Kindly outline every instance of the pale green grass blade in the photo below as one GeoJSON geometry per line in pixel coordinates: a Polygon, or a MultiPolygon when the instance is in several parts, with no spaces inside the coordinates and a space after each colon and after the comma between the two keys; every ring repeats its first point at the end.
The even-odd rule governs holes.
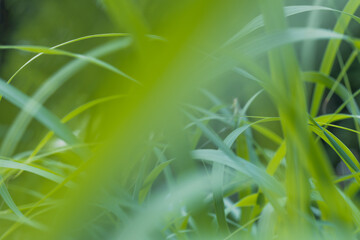
{"type": "Polygon", "coordinates": [[[241,110],[241,116],[245,115],[247,112],[249,108],[256,98],[262,93],[263,93],[264,90],[262,90],[264,89],[260,90],[256,93],[249,99],[241,110]]]}
{"type": "MultiPolygon", "coordinates": [[[[215,105],[220,106],[224,106],[224,105],[221,100],[216,97],[215,95],[208,91],[204,89],[202,89],[202,91],[206,97],[207,96],[215,105]]],[[[232,115],[231,111],[227,108],[221,108],[220,111],[221,113],[230,118],[232,117],[232,115]]]]}
{"type": "Polygon", "coordinates": [[[135,240],[148,239],[149,235],[164,218],[166,214],[166,209],[163,207],[171,205],[174,210],[181,208],[183,202],[190,203],[199,200],[200,196],[205,192],[211,192],[209,183],[208,185],[209,180],[208,176],[199,175],[197,176],[191,176],[183,180],[174,188],[174,192],[170,195],[165,191],[159,193],[148,203],[148,207],[144,208],[138,215],[136,215],[125,224],[124,228],[119,229],[115,235],[110,239],[137,239],[135,240]],[[138,226],[142,226],[141,230],[140,232],[138,226]]]}
{"type": "Polygon", "coordinates": [[[322,123],[330,123],[347,119],[354,117],[352,115],[344,114],[328,114],[326,115],[322,115],[315,118],[315,119],[319,124],[322,123]]]}
{"type": "Polygon", "coordinates": [[[152,185],[157,178],[163,171],[172,161],[173,160],[169,160],[169,161],[164,162],[155,167],[146,178],[144,182],[141,190],[139,194],[139,201],[142,202],[144,201],[152,185]]]}
{"type": "Polygon", "coordinates": [[[12,198],[6,186],[3,182],[3,179],[1,175],[0,177],[0,181],[2,182],[0,185],[0,194],[4,201],[7,205],[18,217],[23,218],[24,216],[21,211],[20,211],[15,203],[12,198]]]}
{"type": "MultiPolygon", "coordinates": [[[[86,66],[88,62],[78,59],[69,63],[62,68],[49,78],[36,92],[33,96],[33,99],[37,101],[41,104],[43,103],[59,88],[75,74],[86,66]]],[[[7,156],[12,155],[17,145],[25,131],[31,120],[32,116],[25,111],[23,109],[20,114],[16,118],[13,122],[11,126],[4,139],[3,143],[1,147],[1,154],[7,156]]],[[[126,38],[119,40],[110,42],[99,47],[86,54],[90,56],[97,57],[106,55],[118,50],[128,47],[131,43],[131,39],[126,38]]]]}
{"type": "MultiPolygon", "coordinates": [[[[324,75],[329,75],[333,66],[336,56],[336,54],[340,46],[342,39],[332,39],[328,45],[320,67],[320,72],[326,74],[324,75]]],[[[317,115],[323,95],[324,89],[323,85],[317,85],[314,91],[313,96],[312,104],[310,112],[313,117],[317,115]]],[[[347,15],[343,14],[338,20],[334,28],[334,32],[342,34],[346,31],[351,20],[351,18],[347,15]]],[[[360,0],[349,0],[344,8],[344,12],[346,12],[350,14],[354,14],[360,5],[360,0]]]]}
{"type": "MultiPolygon", "coordinates": [[[[30,208],[28,210],[24,215],[28,218],[32,212],[46,201],[54,194],[69,183],[70,182],[82,172],[83,172],[85,167],[89,164],[89,161],[85,162],[81,165],[81,166],[77,168],[77,170],[72,173],[68,176],[60,183],[42,198],[34,204],[32,204],[30,208]]],[[[19,221],[17,222],[16,222],[7,229],[0,237],[0,239],[4,239],[7,237],[14,231],[24,223],[20,221],[19,221]]]]}
{"type": "MultiPolygon", "coordinates": [[[[99,104],[105,103],[109,101],[118,99],[123,97],[125,96],[120,95],[116,95],[114,96],[113,96],[97,99],[84,104],[80,106],[74,110],[69,113],[64,117],[61,120],[62,123],[66,123],[72,119],[76,117],[85,111],[99,104]]],[[[30,163],[35,156],[46,144],[51,138],[53,136],[54,132],[50,132],[46,134],[46,135],[39,143],[25,162],[26,163],[30,163]]]]}
{"type": "Polygon", "coordinates": [[[81,143],[67,127],[52,113],[36,101],[30,98],[12,86],[7,84],[5,81],[0,81],[0,94],[6,99],[16,106],[22,109],[35,118],[40,122],[46,127],[54,132],[58,136],[66,142],[71,145],[73,144],[77,144],[81,143]]]}
{"type": "Polygon", "coordinates": [[[281,144],[283,141],[282,137],[281,137],[277,134],[271,130],[262,126],[258,125],[253,125],[252,128],[257,131],[261,133],[261,134],[274,142],[274,143],[281,144]]]}
{"type": "Polygon", "coordinates": [[[40,46],[7,46],[1,45],[0,49],[11,49],[24,51],[29,52],[46,54],[51,55],[55,55],[66,56],[83,60],[96,65],[103,68],[115,73],[121,76],[134,82],[139,84],[139,82],[133,78],[117,68],[108,63],[105,62],[94,57],[70,52],[53,48],[51,48],[40,46]]]}
{"type": "MultiPolygon", "coordinates": [[[[62,43],[50,48],[51,49],[59,48],[60,47],[77,42],[89,39],[95,38],[99,38],[118,37],[129,36],[129,34],[125,33],[106,33],[104,34],[100,34],[90,35],[74,39],[70,40],[66,42],[62,43]]],[[[17,74],[21,71],[29,64],[36,59],[42,55],[44,54],[42,53],[40,53],[33,57],[23,65],[11,76],[7,82],[9,84],[10,84],[17,74]]],[[[1,101],[1,97],[0,95],[0,99],[1,101]]]]}
{"type": "MultiPolygon", "coordinates": [[[[284,13],[286,17],[292,16],[298,14],[307,12],[312,11],[330,11],[334,12],[341,13],[350,17],[359,23],[360,23],[360,18],[350,13],[327,7],[321,6],[303,5],[300,5],[296,6],[288,6],[284,7],[284,13]]],[[[223,46],[224,47],[235,42],[239,40],[243,37],[251,33],[264,26],[264,21],[262,16],[260,15],[255,18],[246,25],[242,30],[237,33],[226,42],[223,46]]]]}
{"type": "Polygon", "coordinates": [[[248,222],[239,228],[237,229],[226,237],[224,240],[230,240],[234,239],[234,236],[238,233],[246,229],[247,226],[248,228],[248,226],[253,224],[255,222],[260,219],[260,216],[252,219],[248,222]]]}
{"type": "Polygon", "coordinates": [[[341,125],[332,124],[325,122],[321,122],[317,121],[320,126],[328,127],[328,126],[344,130],[358,134],[360,134],[360,131],[356,130],[346,127],[340,126],[341,125]]]}
{"type": "Polygon", "coordinates": [[[215,163],[213,163],[212,170],[212,180],[213,200],[215,209],[215,213],[217,221],[219,228],[219,233],[222,234],[229,234],[229,227],[226,218],[224,202],[223,198],[224,198],[223,192],[224,172],[225,168],[223,164],[215,163]]]}
{"type": "Polygon", "coordinates": [[[245,132],[248,128],[252,127],[264,136],[267,137],[277,143],[281,143],[282,141],[281,137],[280,137],[272,131],[263,127],[259,126],[259,124],[268,122],[279,121],[279,119],[277,118],[265,118],[251,123],[247,123],[247,125],[242,126],[232,131],[224,140],[225,145],[229,147],[230,148],[234,143],[239,136],[245,132]]]}
{"type": "Polygon", "coordinates": [[[346,73],[350,67],[352,65],[358,54],[358,50],[354,50],[352,54],[349,56],[348,60],[347,60],[345,65],[341,67],[341,71],[336,79],[336,84],[333,85],[333,86],[327,95],[325,99],[325,101],[326,105],[329,101],[338,85],[344,77],[345,75],[346,77],[346,73]]]}
{"type": "MultiPolygon", "coordinates": [[[[84,148],[84,149],[88,148],[88,149],[92,147],[97,146],[100,144],[98,143],[82,143],[84,144],[79,144],[75,145],[65,146],[54,148],[49,149],[45,151],[42,151],[37,155],[33,157],[33,161],[37,161],[38,160],[47,158],[51,156],[59,153],[63,153],[69,151],[77,151],[74,149],[80,148],[84,148]]],[[[24,152],[14,155],[13,159],[20,161],[21,160],[26,159],[31,155],[32,151],[26,151],[28,152],[24,152]]]]}
{"type": "Polygon", "coordinates": [[[196,150],[192,152],[192,157],[195,159],[199,159],[209,161],[215,164],[221,164],[235,169],[252,178],[259,186],[263,191],[268,198],[271,203],[277,208],[279,208],[276,197],[277,194],[282,195],[283,191],[282,187],[277,181],[267,174],[264,170],[257,167],[251,163],[235,155],[217,135],[212,131],[204,125],[189,114],[186,115],[193,121],[196,122],[198,127],[203,131],[204,135],[208,137],[220,150],[196,150]]]}
{"type": "Polygon", "coordinates": [[[246,131],[249,127],[253,127],[254,125],[258,125],[258,124],[270,122],[279,121],[279,118],[273,118],[269,117],[269,118],[266,117],[254,122],[245,122],[248,124],[237,128],[230,133],[224,140],[224,144],[228,147],[230,148],[234,143],[239,136],[246,131]]]}
{"type": "Polygon", "coordinates": [[[236,129],[229,134],[224,140],[225,145],[230,148],[232,148],[231,147],[239,136],[247,130],[251,125],[245,125],[236,129]]]}
{"type": "Polygon", "coordinates": [[[274,175],[279,166],[280,166],[281,162],[284,158],[286,154],[286,145],[284,141],[277,150],[274,155],[270,162],[268,163],[267,168],[266,170],[269,175],[274,175]]]}
{"type": "Polygon", "coordinates": [[[353,171],[358,172],[360,169],[360,165],[358,161],[348,148],[338,139],[332,134],[327,130],[323,128],[312,118],[310,118],[310,121],[321,130],[337,153],[346,164],[350,166],[353,171]]]}
{"type": "Polygon", "coordinates": [[[352,40],[349,36],[332,31],[319,28],[290,28],[282,31],[276,31],[265,34],[258,36],[250,40],[245,44],[240,45],[236,51],[228,54],[235,57],[237,57],[233,54],[241,54],[244,56],[252,57],[257,56],[275,48],[283,46],[288,44],[295,43],[307,40],[316,40],[339,39],[347,41],[352,44],[352,40]]]}
{"type": "MultiPolygon", "coordinates": [[[[317,83],[318,86],[322,85],[323,86],[330,89],[336,84],[336,80],[324,74],[316,72],[308,72],[303,74],[303,77],[304,81],[312,82],[317,83]]],[[[347,107],[348,105],[348,109],[352,114],[357,115],[360,113],[358,105],[357,105],[352,96],[348,91],[342,84],[338,84],[334,91],[344,102],[348,102],[347,107]]]]}
{"type": "Polygon", "coordinates": [[[282,186],[274,179],[272,178],[266,173],[252,164],[242,159],[241,161],[238,157],[239,161],[235,162],[225,154],[219,150],[205,149],[195,150],[192,153],[192,157],[195,159],[200,159],[212,162],[223,164],[240,172],[245,175],[250,177],[262,187],[266,190],[267,189],[277,193],[277,194],[281,196],[284,194],[282,186]]]}
{"type": "MultiPolygon", "coordinates": [[[[26,171],[42,177],[57,183],[63,182],[64,178],[56,174],[42,168],[37,167],[30,165],[25,164],[13,161],[5,160],[0,159],[0,168],[14,169],[26,171]]],[[[1,183],[2,185],[5,183],[1,183]]]]}
{"type": "Polygon", "coordinates": [[[339,183],[355,178],[360,176],[360,172],[355,172],[357,173],[353,173],[345,176],[339,177],[338,178],[334,180],[334,183],[339,183]]]}
{"type": "MultiPolygon", "coordinates": [[[[71,145],[81,143],[66,126],[62,124],[60,120],[53,114],[41,105],[35,101],[31,99],[21,92],[15,88],[5,82],[0,80],[0,94],[6,99],[18,107],[23,109],[33,116],[46,127],[54,131],[56,135],[57,135],[66,142],[71,145]]],[[[17,215],[22,216],[21,212],[16,209],[16,206],[12,200],[8,192],[4,183],[2,183],[0,187],[1,194],[5,201],[8,205],[17,215]]],[[[78,153],[84,156],[85,152],[82,151],[78,153]]]]}
{"type": "MultiPolygon", "coordinates": [[[[171,190],[174,184],[175,184],[174,180],[174,176],[170,167],[171,166],[169,166],[164,169],[164,173],[169,190],[171,190]]],[[[164,151],[161,151],[159,148],[155,147],[154,150],[155,154],[159,161],[159,162],[163,163],[168,161],[164,153],[164,151]]]]}
{"type": "Polygon", "coordinates": [[[257,199],[259,194],[257,193],[253,193],[255,194],[251,194],[243,198],[237,203],[236,204],[235,206],[238,207],[248,207],[255,206],[257,203],[257,199]]]}
{"type": "MultiPolygon", "coordinates": [[[[47,229],[45,225],[38,223],[37,223],[33,221],[24,221],[24,224],[31,227],[35,228],[42,231],[46,231],[47,229]]],[[[13,214],[8,214],[4,215],[0,215],[0,219],[8,221],[17,222],[19,219],[19,217],[13,214]]]]}
{"type": "MultiPolygon", "coordinates": [[[[219,120],[224,123],[228,125],[228,126],[232,126],[232,117],[224,117],[219,114],[216,113],[218,110],[224,108],[221,106],[216,107],[216,106],[209,110],[197,106],[189,105],[185,105],[199,112],[204,114],[209,119],[215,119],[219,120]]],[[[185,126],[187,127],[184,128],[188,128],[194,125],[195,123],[196,122],[192,122],[185,126]]]]}

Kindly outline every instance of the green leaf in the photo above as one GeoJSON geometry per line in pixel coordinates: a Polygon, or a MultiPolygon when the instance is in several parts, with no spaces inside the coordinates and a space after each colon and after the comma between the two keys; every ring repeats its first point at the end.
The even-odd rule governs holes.
{"type": "Polygon", "coordinates": [[[0,182],[1,180],[0,189],[0,194],[4,201],[7,205],[18,217],[23,218],[24,216],[20,210],[18,208],[12,198],[5,184],[4,182],[3,184],[3,178],[4,177],[0,176],[0,182]]]}
{"type": "Polygon", "coordinates": [[[275,31],[260,35],[252,38],[245,43],[241,45],[235,50],[237,51],[232,50],[228,54],[236,59],[239,58],[239,54],[244,57],[254,57],[267,52],[278,47],[307,40],[325,40],[330,39],[345,40],[352,44],[353,39],[347,35],[336,33],[336,32],[319,28],[290,28],[280,31],[275,31]]]}
{"type": "MultiPolygon", "coordinates": [[[[322,85],[327,88],[330,89],[333,87],[336,82],[336,80],[331,77],[326,75],[322,73],[314,72],[305,72],[304,74],[303,72],[303,77],[304,81],[316,83],[319,85],[322,85]]],[[[360,111],[358,106],[354,100],[352,94],[348,92],[348,91],[342,84],[338,84],[334,91],[344,102],[348,102],[347,107],[350,112],[354,115],[359,115],[360,111]]]]}
{"type": "Polygon", "coordinates": [[[278,118],[265,118],[255,122],[249,123],[234,130],[225,138],[224,143],[229,149],[232,145],[233,145],[237,138],[242,134],[250,127],[254,128],[255,129],[265,136],[267,136],[268,137],[276,142],[282,142],[281,138],[273,132],[271,130],[263,128],[264,127],[259,127],[258,124],[268,122],[277,121],[280,119],[278,118]]]}
{"type": "MultiPolygon", "coordinates": [[[[41,104],[43,103],[58,89],[76,73],[85,67],[88,62],[84,61],[80,59],[77,59],[72,61],[66,65],[50,77],[35,93],[32,98],[36,101],[41,104]]],[[[6,156],[10,156],[14,151],[18,143],[25,131],[31,120],[32,115],[28,114],[24,109],[20,113],[13,122],[4,139],[3,143],[1,147],[1,154],[6,156]]],[[[117,50],[127,47],[131,44],[131,39],[127,38],[114,41],[105,44],[87,53],[87,55],[94,57],[98,57],[112,53],[117,50]]]]}
{"type": "Polygon", "coordinates": [[[68,128],[51,112],[36,101],[30,98],[12,86],[3,81],[0,80],[0,94],[4,96],[5,99],[12,103],[16,106],[22,109],[35,118],[46,127],[54,132],[58,137],[62,139],[66,142],[71,145],[73,144],[77,144],[81,143],[74,135],[69,128],[68,128]]]}
{"type": "MultiPolygon", "coordinates": [[[[286,17],[292,16],[298,14],[307,12],[312,11],[330,11],[344,14],[344,16],[349,16],[353,19],[359,23],[360,23],[360,18],[352,14],[346,12],[331,8],[322,6],[304,5],[300,5],[296,6],[288,6],[284,7],[284,13],[286,17]]],[[[259,15],[252,20],[243,28],[227,41],[223,46],[226,46],[233,43],[237,41],[243,37],[251,33],[264,26],[264,22],[263,17],[262,15],[259,15]]]]}
{"type": "Polygon", "coordinates": [[[139,194],[139,201],[142,202],[144,201],[153,183],[160,174],[173,160],[169,160],[169,161],[164,162],[155,167],[146,178],[144,182],[143,186],[139,194]]]}
{"type": "Polygon", "coordinates": [[[283,141],[280,146],[277,150],[267,166],[267,168],[266,170],[269,175],[274,175],[274,174],[280,165],[281,162],[284,158],[286,154],[286,146],[285,141],[283,141]]]}
{"type": "Polygon", "coordinates": [[[229,228],[226,219],[224,203],[223,189],[224,171],[225,169],[223,164],[218,163],[214,162],[213,164],[212,171],[212,180],[213,198],[215,209],[216,218],[219,226],[219,229],[221,233],[229,233],[229,228]]]}
{"type": "Polygon", "coordinates": [[[256,205],[257,203],[257,201],[259,193],[256,193],[248,195],[243,198],[237,203],[236,202],[236,207],[251,207],[256,205]]]}
{"type": "Polygon", "coordinates": [[[133,78],[117,68],[105,62],[94,57],[75,53],[67,52],[69,51],[59,50],[54,48],[50,48],[41,46],[20,46],[10,45],[8,46],[0,45],[0,49],[9,49],[20,50],[30,52],[46,54],[51,55],[58,55],[71,57],[80,59],[96,65],[113,72],[128,79],[137,83],[139,83],[138,81],[133,78]]]}
{"type": "Polygon", "coordinates": [[[25,171],[30,172],[37,175],[57,183],[63,182],[64,178],[56,174],[51,172],[48,170],[42,169],[38,167],[17,162],[8,160],[4,160],[0,159],[0,168],[4,168],[21,170],[25,171]]]}
{"type": "MultiPolygon", "coordinates": [[[[70,40],[66,42],[62,43],[50,48],[51,49],[59,48],[60,47],[77,42],[89,39],[95,38],[99,38],[118,37],[129,36],[129,34],[125,33],[106,33],[104,34],[98,34],[90,35],[74,39],[70,40]]],[[[29,64],[33,61],[35,60],[42,55],[44,54],[42,53],[40,53],[33,57],[20,67],[10,78],[7,82],[9,84],[10,84],[17,74],[22,70],[29,64]]],[[[0,101],[2,97],[0,95],[0,101]]]]}
{"type": "Polygon", "coordinates": [[[272,177],[268,175],[265,171],[257,167],[251,163],[241,158],[237,157],[237,161],[234,161],[224,153],[222,151],[209,149],[203,149],[197,150],[192,151],[192,157],[195,159],[199,159],[211,162],[219,163],[236,170],[245,175],[251,177],[253,181],[257,183],[264,190],[265,195],[267,190],[271,190],[271,192],[275,193],[280,196],[283,196],[284,192],[282,185],[276,180],[272,177]]]}
{"type": "MultiPolygon", "coordinates": [[[[318,127],[317,128],[321,130],[330,144],[330,145],[336,152],[343,161],[349,166],[350,166],[351,170],[356,172],[360,171],[360,165],[357,159],[356,158],[346,146],[345,144],[344,144],[337,138],[331,133],[327,130],[323,128],[312,118],[310,118],[311,123],[318,127]]],[[[323,136],[319,135],[320,137],[325,138],[323,136]]]]}
{"type": "MultiPolygon", "coordinates": [[[[326,75],[330,75],[337,53],[341,43],[341,39],[332,39],[328,44],[325,54],[324,54],[320,69],[320,72],[326,75]]],[[[325,87],[321,85],[317,85],[314,90],[312,103],[310,112],[313,117],[317,115],[323,95],[325,87]]],[[[351,20],[351,19],[348,15],[342,14],[338,20],[334,28],[334,32],[342,34],[346,31],[351,20]]],[[[346,12],[350,14],[354,14],[360,5],[360,1],[356,0],[349,0],[344,8],[344,12],[346,12]]]]}
{"type": "MultiPolygon", "coordinates": [[[[86,103],[78,107],[69,113],[64,117],[61,120],[62,123],[66,123],[72,119],[76,117],[85,111],[99,104],[105,103],[109,101],[118,99],[124,96],[120,95],[113,95],[115,96],[111,96],[97,99],[86,103]]],[[[46,144],[51,138],[53,136],[54,132],[50,131],[45,136],[39,143],[25,162],[26,163],[30,163],[35,156],[46,144]]]]}

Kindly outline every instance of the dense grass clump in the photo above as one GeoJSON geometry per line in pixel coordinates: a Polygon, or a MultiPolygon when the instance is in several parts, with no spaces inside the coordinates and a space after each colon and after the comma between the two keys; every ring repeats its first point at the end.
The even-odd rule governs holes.
{"type": "Polygon", "coordinates": [[[358,35],[360,20],[357,16],[360,0],[329,1],[235,0],[193,0],[171,1],[165,0],[39,1],[33,5],[17,0],[15,5],[2,0],[0,6],[13,26],[2,17],[4,37],[1,44],[0,90],[0,239],[274,239],[360,239],[360,130],[357,79],[360,75],[360,39],[358,35]]]}

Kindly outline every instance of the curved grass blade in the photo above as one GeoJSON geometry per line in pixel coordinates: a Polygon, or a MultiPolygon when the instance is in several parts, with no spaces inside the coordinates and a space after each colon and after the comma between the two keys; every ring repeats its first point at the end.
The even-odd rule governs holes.
{"type": "MultiPolygon", "coordinates": [[[[197,126],[203,131],[204,135],[208,137],[220,150],[196,150],[192,152],[193,158],[198,159],[210,161],[214,164],[218,164],[231,167],[241,172],[247,176],[253,177],[253,179],[265,193],[269,200],[276,208],[280,208],[280,207],[277,201],[276,193],[280,195],[283,194],[282,187],[278,182],[261,169],[234,154],[219,137],[218,135],[213,132],[208,128],[189,114],[187,112],[186,114],[192,121],[196,122],[197,126]]],[[[219,209],[222,206],[215,202],[215,206],[217,206],[219,211],[224,212],[225,217],[225,208],[219,209]]],[[[222,190],[218,188],[217,191],[217,200],[220,200],[219,194],[222,190]]],[[[212,177],[221,177],[222,174],[217,174],[212,177]]],[[[222,214],[222,213],[217,215],[219,220],[222,214]]],[[[223,197],[221,197],[221,201],[223,201],[223,197]]],[[[222,226],[224,227],[226,232],[226,226],[222,226]]],[[[221,220],[226,221],[224,218],[221,220]]],[[[215,171],[219,170],[215,168],[215,171]]],[[[222,181],[219,178],[218,181],[222,181]]],[[[279,209],[280,213],[282,211],[279,209]]]]}
{"type": "Polygon", "coordinates": [[[149,202],[148,207],[144,208],[139,214],[134,216],[130,221],[125,224],[124,228],[119,229],[112,239],[146,239],[149,235],[164,218],[167,212],[165,206],[172,206],[173,209],[179,212],[184,202],[189,203],[199,200],[199,197],[205,192],[211,192],[209,182],[208,176],[200,175],[196,177],[191,176],[182,181],[174,187],[174,191],[169,196],[168,192],[162,192],[158,194],[149,202]],[[138,226],[143,226],[140,232],[138,226]]]}
{"type": "Polygon", "coordinates": [[[206,161],[219,163],[234,169],[238,171],[247,176],[251,177],[264,191],[264,193],[271,189],[271,192],[276,194],[280,196],[284,196],[284,192],[281,184],[267,174],[266,172],[255,166],[253,164],[238,157],[238,161],[234,162],[231,158],[221,151],[217,150],[209,149],[201,149],[192,151],[192,157],[195,159],[201,159],[206,161]]]}
{"type": "MultiPolygon", "coordinates": [[[[101,104],[109,101],[118,99],[124,96],[120,95],[114,95],[116,96],[111,96],[98,99],[89,102],[78,107],[74,110],[69,113],[63,118],[61,120],[62,123],[66,123],[80,114],[89,109],[99,104],[101,104]]],[[[46,135],[39,143],[25,162],[26,163],[30,163],[35,156],[46,144],[51,138],[54,134],[54,132],[50,132],[46,134],[46,135]]]]}
{"type": "Polygon", "coordinates": [[[338,183],[349,180],[353,178],[359,177],[360,176],[360,172],[356,172],[354,173],[340,177],[339,177],[333,181],[335,182],[333,183],[338,183]]]}
{"type": "MultiPolygon", "coordinates": [[[[79,167],[54,188],[42,198],[30,207],[26,213],[23,215],[26,217],[32,217],[30,216],[29,216],[33,211],[47,200],[54,194],[63,187],[70,183],[70,182],[82,172],[83,172],[85,167],[89,164],[90,161],[86,161],[79,167]]],[[[7,237],[20,226],[24,223],[20,221],[17,221],[4,232],[0,237],[0,239],[4,239],[7,237]]],[[[1,184],[0,187],[1,189],[1,184]]]]}
{"type": "Polygon", "coordinates": [[[258,96],[262,93],[263,93],[264,90],[262,90],[264,89],[260,90],[257,92],[249,99],[241,110],[241,114],[239,115],[243,116],[245,115],[250,106],[258,96]]]}
{"type": "MultiPolygon", "coordinates": [[[[81,41],[94,38],[101,38],[116,37],[129,36],[129,34],[125,33],[107,33],[103,34],[98,34],[90,35],[74,39],[70,40],[52,47],[49,49],[53,49],[57,48],[70,44],[80,41],[81,41]]],[[[11,76],[7,82],[9,84],[10,84],[17,74],[29,64],[36,59],[42,55],[44,54],[42,53],[40,53],[33,57],[24,64],[11,76]]],[[[3,96],[0,96],[0,102],[2,97],[3,96]]]]}
{"type": "MultiPolygon", "coordinates": [[[[23,218],[24,216],[21,211],[20,211],[15,203],[12,198],[5,184],[3,183],[1,184],[0,185],[0,194],[4,201],[7,205],[18,217],[23,218]]],[[[3,178],[0,174],[0,181],[3,182],[3,178]]]]}
{"type": "Polygon", "coordinates": [[[359,172],[360,170],[360,165],[358,161],[348,148],[338,139],[327,130],[323,128],[311,117],[310,120],[325,136],[330,144],[331,144],[333,148],[345,163],[349,166],[350,166],[352,171],[359,172]]]}
{"type": "Polygon", "coordinates": [[[328,104],[329,101],[338,85],[341,81],[346,75],[346,73],[358,55],[358,50],[353,50],[352,54],[349,57],[345,65],[343,66],[341,66],[341,71],[336,79],[336,82],[330,90],[325,99],[325,103],[328,104]]]}
{"type": "MultiPolygon", "coordinates": [[[[350,17],[359,23],[360,23],[360,18],[350,13],[327,7],[322,6],[304,5],[299,5],[297,6],[288,6],[284,7],[284,13],[286,17],[292,16],[298,14],[307,12],[312,11],[330,11],[340,13],[350,17]]],[[[223,48],[224,47],[233,43],[237,41],[243,37],[251,33],[264,26],[264,22],[263,17],[262,15],[259,15],[252,20],[241,30],[223,44],[223,48]]]]}
{"type": "MultiPolygon", "coordinates": [[[[327,48],[320,67],[320,72],[326,75],[330,75],[331,70],[333,66],[336,56],[336,54],[340,46],[342,39],[332,39],[328,44],[327,48]]],[[[317,85],[314,90],[312,104],[310,112],[313,117],[316,116],[319,110],[325,88],[321,85],[317,85]]],[[[333,31],[342,34],[346,31],[351,20],[351,18],[347,15],[341,15],[336,24],[333,31]]],[[[360,5],[360,0],[349,0],[344,8],[344,12],[351,13],[349,14],[354,14],[360,5]]]]}
{"type": "Polygon", "coordinates": [[[349,128],[334,124],[332,124],[325,122],[326,123],[317,121],[320,126],[324,126],[326,127],[328,126],[344,130],[358,134],[360,134],[360,131],[349,128]]]}
{"type": "Polygon", "coordinates": [[[142,202],[144,201],[153,183],[156,179],[161,173],[172,161],[173,160],[169,160],[169,161],[164,162],[155,167],[146,178],[143,184],[143,186],[139,194],[139,201],[142,202]]]}
{"type": "MultiPolygon", "coordinates": [[[[39,103],[31,99],[21,92],[12,86],[8,84],[4,81],[0,80],[0,93],[6,99],[13,104],[20,108],[25,110],[29,114],[33,116],[46,127],[52,130],[62,139],[70,145],[75,144],[81,143],[66,126],[62,124],[60,120],[53,114],[39,103]]],[[[1,176],[0,194],[4,199],[8,206],[13,210],[16,215],[22,216],[22,213],[17,209],[15,204],[12,200],[8,191],[4,183],[3,184],[3,179],[1,176]]],[[[79,155],[84,157],[88,154],[87,151],[76,151],[79,155]]]]}
{"type": "MultiPolygon", "coordinates": [[[[49,78],[35,93],[32,98],[41,104],[45,102],[56,90],[72,77],[75,73],[79,71],[86,66],[87,62],[79,59],[77,59],[72,61],[66,65],[49,78]]],[[[7,156],[12,155],[18,143],[25,131],[31,120],[32,116],[24,110],[23,109],[13,122],[11,126],[4,139],[3,143],[1,147],[1,154],[7,156]]],[[[132,39],[128,38],[113,41],[105,44],[85,54],[94,57],[98,57],[112,53],[117,50],[119,50],[128,47],[131,43],[132,39]]]]}
{"type": "Polygon", "coordinates": [[[30,98],[14,87],[8,84],[4,81],[0,80],[0,93],[6,99],[13,104],[21,109],[22,109],[35,118],[40,122],[46,127],[51,130],[59,137],[66,142],[71,145],[75,144],[79,144],[81,143],[67,127],[52,113],[35,100],[30,98]]]}
{"type": "Polygon", "coordinates": [[[267,52],[272,49],[289,44],[294,43],[300,42],[306,40],[324,40],[331,39],[344,40],[350,43],[357,42],[350,37],[346,35],[338,33],[332,31],[319,28],[288,28],[288,29],[281,31],[272,32],[258,36],[257,36],[238,47],[236,52],[232,50],[229,55],[236,58],[236,55],[240,54],[244,57],[253,57],[267,52]]]}
{"type": "Polygon", "coordinates": [[[225,138],[224,142],[227,147],[231,148],[231,147],[239,136],[247,130],[252,124],[248,124],[250,125],[245,125],[238,128],[234,130],[225,138]]]}
{"type": "Polygon", "coordinates": [[[260,120],[259,120],[240,127],[234,130],[225,138],[224,143],[227,147],[231,148],[231,147],[239,136],[243,133],[250,127],[252,127],[257,130],[262,134],[265,136],[267,136],[271,139],[274,138],[273,140],[276,142],[278,142],[281,138],[275,134],[275,133],[268,129],[266,129],[266,132],[261,131],[265,128],[256,129],[254,126],[258,126],[258,124],[263,123],[275,121],[277,121],[280,119],[276,118],[265,118],[260,120]]]}
{"type": "MultiPolygon", "coordinates": [[[[303,77],[304,81],[313,82],[318,84],[319,86],[322,85],[327,88],[332,89],[335,84],[336,84],[336,80],[335,80],[329,76],[326,75],[318,72],[307,72],[303,74],[303,77]]],[[[338,84],[334,91],[344,102],[350,102],[346,105],[348,106],[348,110],[354,115],[359,115],[360,111],[358,106],[354,100],[352,95],[348,91],[342,84],[338,84]]]]}
{"type": "Polygon", "coordinates": [[[50,55],[58,55],[71,57],[81,59],[113,72],[130,80],[134,82],[139,84],[139,82],[130,76],[126,74],[122,71],[108,63],[105,62],[94,57],[75,53],[70,52],[53,48],[51,48],[40,46],[7,46],[1,45],[0,49],[11,49],[24,51],[29,52],[45,54],[50,55]]]}
{"type": "Polygon", "coordinates": [[[0,168],[14,169],[26,171],[42,177],[57,183],[63,182],[64,178],[56,174],[51,172],[48,170],[42,169],[38,167],[33,166],[18,162],[0,159],[0,168]]]}
{"type": "Polygon", "coordinates": [[[235,235],[242,231],[246,229],[247,227],[251,225],[255,222],[260,219],[260,216],[257,217],[256,217],[252,219],[245,224],[241,226],[241,227],[237,229],[226,237],[224,240],[230,240],[234,239],[235,235]]]}
{"type": "MultiPolygon", "coordinates": [[[[98,143],[84,143],[82,144],[81,144],[66,146],[59,147],[45,151],[41,151],[38,155],[34,156],[33,159],[34,161],[37,160],[44,158],[46,158],[52,155],[58,154],[59,153],[63,153],[67,151],[74,151],[74,149],[79,148],[89,148],[100,144],[98,143]]],[[[28,151],[24,152],[14,155],[13,159],[17,160],[26,159],[31,155],[32,151],[28,151]]]]}
{"type": "MultiPolygon", "coordinates": [[[[166,181],[167,184],[169,189],[171,190],[174,184],[174,177],[170,167],[169,166],[164,169],[164,173],[166,181]]],[[[168,160],[165,155],[164,152],[159,149],[160,148],[155,147],[154,150],[154,152],[159,162],[162,163],[167,162],[168,160]]]]}
{"type": "Polygon", "coordinates": [[[351,115],[346,114],[342,114],[334,113],[336,114],[332,114],[322,115],[315,118],[315,119],[319,124],[322,123],[330,123],[347,119],[354,117],[356,117],[351,115]]]}
{"type": "Polygon", "coordinates": [[[248,207],[255,206],[257,203],[257,201],[259,193],[253,193],[255,194],[251,194],[243,198],[237,203],[236,204],[235,206],[238,207],[248,207]]]}
{"type": "MultiPolygon", "coordinates": [[[[220,138],[220,137],[192,116],[186,112],[186,114],[192,121],[196,122],[197,126],[203,131],[204,135],[208,137],[220,150],[197,150],[193,151],[192,156],[197,159],[201,159],[213,161],[220,163],[222,163],[222,159],[224,161],[223,164],[233,168],[240,171],[244,174],[253,178],[261,186],[263,185],[268,186],[268,184],[274,185],[273,186],[272,190],[277,189],[276,191],[281,195],[282,189],[278,183],[273,179],[261,170],[252,164],[236,156],[220,138]],[[199,157],[200,152],[203,157],[199,157]],[[214,154],[214,156],[210,155],[214,154]]],[[[264,188],[267,189],[267,187],[264,188]]]]}

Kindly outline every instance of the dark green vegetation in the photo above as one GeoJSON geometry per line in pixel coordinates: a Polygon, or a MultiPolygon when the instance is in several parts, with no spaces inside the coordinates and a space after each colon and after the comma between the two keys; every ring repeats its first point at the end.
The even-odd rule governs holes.
{"type": "Polygon", "coordinates": [[[360,164],[358,160],[360,151],[360,114],[357,100],[359,84],[360,19],[357,15],[360,0],[339,1],[221,0],[118,0],[38,1],[1,1],[0,132],[0,239],[293,239],[360,239],[360,164]]]}

